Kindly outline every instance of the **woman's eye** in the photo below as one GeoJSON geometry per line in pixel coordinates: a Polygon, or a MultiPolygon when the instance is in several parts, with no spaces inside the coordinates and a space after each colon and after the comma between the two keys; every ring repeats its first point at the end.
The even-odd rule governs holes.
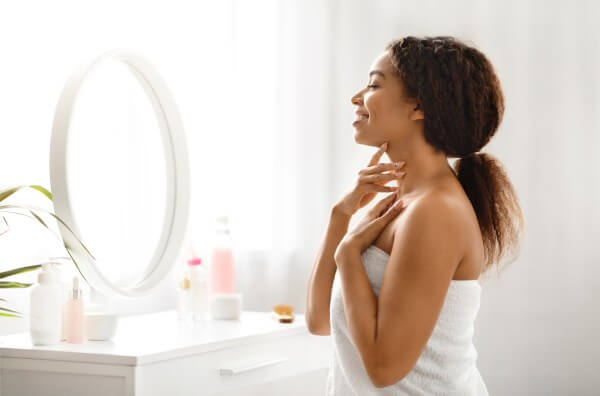
{"type": "Polygon", "coordinates": [[[368,88],[375,88],[379,86],[376,85],[367,85],[368,88]]]}

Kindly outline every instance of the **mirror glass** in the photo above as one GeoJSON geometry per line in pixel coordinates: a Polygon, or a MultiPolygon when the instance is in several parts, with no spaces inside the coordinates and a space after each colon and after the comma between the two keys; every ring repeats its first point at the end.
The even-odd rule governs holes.
{"type": "Polygon", "coordinates": [[[119,287],[125,287],[138,281],[150,263],[158,246],[164,223],[167,197],[166,162],[160,126],[152,104],[139,81],[126,63],[112,59],[106,59],[89,72],[80,88],[72,113],[66,152],[67,164],[66,181],[73,218],[76,218],[78,230],[82,241],[97,259],[98,269],[109,281],[119,287]]]}

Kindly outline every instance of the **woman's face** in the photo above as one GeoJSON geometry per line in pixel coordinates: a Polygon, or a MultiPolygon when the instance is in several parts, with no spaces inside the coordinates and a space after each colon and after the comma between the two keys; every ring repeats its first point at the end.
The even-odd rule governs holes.
{"type": "Polygon", "coordinates": [[[416,121],[423,118],[422,112],[416,109],[416,101],[407,99],[404,94],[402,81],[394,72],[387,50],[375,59],[369,73],[369,84],[353,96],[351,101],[355,106],[355,120],[352,125],[355,129],[355,141],[360,144],[379,146],[387,141],[398,141],[405,142],[410,137],[410,133],[414,131],[416,121]]]}

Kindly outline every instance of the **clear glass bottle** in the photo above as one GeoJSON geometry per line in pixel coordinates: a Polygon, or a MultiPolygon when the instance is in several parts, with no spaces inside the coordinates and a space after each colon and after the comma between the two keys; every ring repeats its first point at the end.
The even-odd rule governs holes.
{"type": "Polygon", "coordinates": [[[230,233],[228,216],[217,216],[216,221],[215,234],[212,242],[211,257],[209,269],[209,289],[211,295],[218,294],[229,294],[235,292],[235,287],[236,277],[233,252],[233,242],[230,233]]]}

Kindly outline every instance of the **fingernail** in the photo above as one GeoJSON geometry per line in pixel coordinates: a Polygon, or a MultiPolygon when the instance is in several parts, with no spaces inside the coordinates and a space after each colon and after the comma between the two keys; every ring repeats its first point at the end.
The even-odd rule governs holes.
{"type": "Polygon", "coordinates": [[[386,141],[384,144],[379,147],[383,150],[386,150],[388,145],[388,144],[386,141]]]}
{"type": "Polygon", "coordinates": [[[403,206],[403,202],[404,201],[400,200],[398,201],[393,205],[395,209],[401,209],[403,206]]]}

